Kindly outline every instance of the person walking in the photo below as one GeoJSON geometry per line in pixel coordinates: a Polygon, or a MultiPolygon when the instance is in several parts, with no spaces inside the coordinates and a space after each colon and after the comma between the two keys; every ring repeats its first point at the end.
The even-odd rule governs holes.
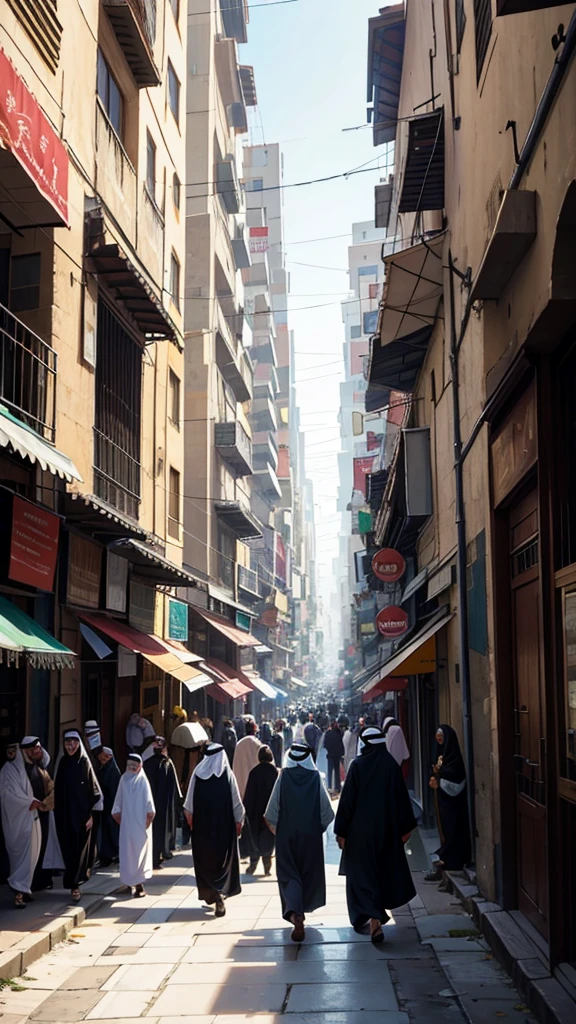
{"type": "Polygon", "coordinates": [[[14,756],[7,760],[0,772],[0,801],[4,836],[9,862],[8,883],[14,894],[14,904],[17,909],[23,909],[31,897],[33,877],[39,860],[42,843],[42,833],[38,812],[43,803],[35,797],[26,769],[21,749],[18,745],[12,743],[10,753],[14,750],[14,756]]]}
{"type": "Polygon", "coordinates": [[[66,730],[63,735],[63,748],[58,759],[55,782],[55,816],[58,838],[65,866],[64,887],[70,889],[73,901],[78,902],[81,895],[79,886],[90,877],[93,865],[92,854],[93,849],[92,838],[93,820],[92,811],[103,808],[103,795],[79,733],[75,730],[66,730]]]}
{"type": "Polygon", "coordinates": [[[293,924],[292,941],[303,942],[305,935],[305,914],[326,905],[326,886],[323,841],[322,836],[335,817],[331,804],[309,747],[303,744],[293,744],[287,755],[285,767],[276,782],[265,812],[265,820],[276,836],[276,866],[283,918],[293,924]]]}
{"type": "Polygon", "coordinates": [[[275,763],[278,768],[281,768],[284,758],[284,732],[285,722],[280,719],[275,722],[274,732],[271,738],[269,746],[272,751],[275,763]]]}
{"type": "Polygon", "coordinates": [[[345,751],[343,741],[342,734],[337,722],[333,720],[324,735],[324,748],[326,751],[328,767],[328,792],[332,794],[339,794],[341,790],[340,768],[345,751]]]}
{"type": "Polygon", "coordinates": [[[236,778],[231,769],[222,744],[212,743],[206,747],[204,757],[194,770],[184,804],[184,808],[192,839],[192,853],[199,896],[209,905],[215,905],[215,917],[223,917],[226,912],[224,900],[241,893],[239,866],[238,839],[242,831],[245,813],[236,778]]]}
{"type": "Polygon", "coordinates": [[[56,828],[54,818],[54,783],[48,771],[50,757],[37,736],[27,736],[22,739],[20,746],[26,772],[35,798],[40,805],[37,809],[42,838],[40,852],[32,882],[32,893],[53,888],[53,871],[64,866],[56,835],[56,828]]]}
{"type": "Polygon", "coordinates": [[[229,718],[223,721],[222,744],[227,755],[231,767],[233,767],[234,755],[238,740],[234,724],[229,718]]]}
{"type": "Polygon", "coordinates": [[[103,795],[103,809],[100,819],[100,824],[97,842],[98,855],[100,866],[105,868],[118,861],[119,857],[119,830],[118,825],[112,816],[112,811],[121,777],[121,773],[111,748],[107,747],[100,747],[95,753],[97,763],[96,776],[103,795]]]}
{"type": "Polygon", "coordinates": [[[251,770],[246,789],[244,803],[246,813],[244,830],[241,842],[241,848],[245,849],[250,859],[246,873],[253,875],[256,870],[261,856],[266,877],[271,874],[271,867],[275,844],[275,838],[265,819],[264,814],[277,779],[279,770],[276,766],[271,748],[265,745],[259,749],[259,764],[251,770]]]}
{"type": "Polygon", "coordinates": [[[256,723],[249,719],[245,721],[245,735],[237,744],[234,757],[234,773],[237,781],[241,799],[243,799],[250,771],[258,764],[258,754],[259,750],[262,745],[260,741],[256,736],[256,723]]]}
{"type": "Polygon", "coordinates": [[[346,776],[347,776],[351,763],[357,755],[358,738],[354,730],[350,728],[349,723],[343,734],[344,758],[344,765],[346,776]]]}
{"type": "Polygon", "coordinates": [[[153,875],[151,825],[155,816],[155,808],[149,781],[142,769],[143,762],[139,754],[132,753],[128,755],[125,773],[121,777],[112,811],[114,820],[119,826],[120,849],[119,853],[121,881],[132,890],[135,898],[147,896],[143,884],[153,875]]]}
{"type": "Polygon", "coordinates": [[[394,718],[390,716],[385,718],[382,726],[382,730],[386,740],[387,749],[401,767],[404,761],[407,761],[410,757],[410,752],[405,739],[403,731],[398,721],[394,718]]]}
{"type": "Polygon", "coordinates": [[[162,867],[162,861],[172,859],[172,849],[175,844],[176,827],[178,814],[182,804],[182,795],[173,761],[167,756],[166,741],[163,736],[155,736],[151,756],[143,760],[144,771],[149,781],[155,808],[155,814],[152,829],[153,859],[153,867],[156,871],[162,867]]]}
{"type": "Polygon", "coordinates": [[[318,760],[317,759],[320,741],[323,733],[314,720],[314,716],[311,712],[308,717],[308,722],[304,729],[304,742],[310,747],[314,761],[318,760]]]}
{"type": "Polygon", "coordinates": [[[382,730],[376,727],[366,727],[361,734],[362,753],[352,763],[340,798],[334,829],[342,854],[340,873],[346,876],[346,893],[350,921],[356,931],[361,931],[369,924],[372,943],[384,942],[382,926],[388,919],[387,910],[404,905],[417,894],[403,847],[416,825],[409,796],[400,768],[388,751],[382,730]]]}
{"type": "Polygon", "coordinates": [[[450,725],[441,724],[436,733],[436,759],[429,785],[435,791],[436,803],[441,835],[441,844],[437,852],[438,859],[435,863],[431,872],[425,876],[425,881],[438,881],[443,879],[444,870],[461,870],[469,862],[471,855],[471,847],[466,785],[466,774],[457,734],[450,725]]]}

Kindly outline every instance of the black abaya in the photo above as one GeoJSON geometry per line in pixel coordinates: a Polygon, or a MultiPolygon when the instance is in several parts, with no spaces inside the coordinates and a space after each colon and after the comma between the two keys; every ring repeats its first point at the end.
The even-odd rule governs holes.
{"type": "Polygon", "coordinates": [[[269,745],[274,757],[275,764],[278,768],[282,768],[284,752],[284,739],[282,733],[276,731],[272,736],[269,745]]]}
{"type": "Polygon", "coordinates": [[[278,775],[278,770],[273,764],[264,762],[254,767],[250,772],[244,798],[244,804],[246,815],[241,843],[241,851],[253,861],[258,861],[260,857],[270,857],[274,854],[275,838],[264,819],[264,814],[278,775]]]}
{"type": "Polygon", "coordinates": [[[200,898],[209,904],[215,903],[219,894],[230,897],[241,893],[237,834],[234,816],[231,788],[228,773],[224,772],[220,777],[213,775],[206,779],[196,778],[193,797],[193,807],[192,850],[196,881],[200,898]]]}
{"type": "Polygon", "coordinates": [[[73,890],[90,876],[92,865],[92,827],[86,829],[86,824],[92,816],[93,809],[100,799],[100,794],[93,769],[87,758],[79,749],[75,755],[64,753],[57,770],[55,782],[55,816],[58,838],[65,865],[63,884],[65,888],[73,890]]]}
{"type": "Polygon", "coordinates": [[[144,762],[144,770],[149,780],[156,810],[156,814],[152,826],[153,852],[153,864],[155,868],[159,867],[161,859],[170,859],[172,855],[170,846],[176,831],[176,801],[180,794],[174,765],[171,759],[161,754],[157,753],[144,762]]]}
{"type": "Polygon", "coordinates": [[[112,817],[112,812],[121,775],[116,760],[113,758],[97,770],[97,777],[103,794],[104,808],[100,818],[100,827],[97,844],[100,863],[104,868],[119,859],[119,826],[112,817]]]}
{"type": "Polygon", "coordinates": [[[326,905],[326,888],[321,816],[320,793],[321,780],[319,772],[298,767],[283,770],[280,782],[280,811],[276,833],[276,868],[284,918],[290,921],[293,914],[301,915],[326,905]]]}
{"type": "Polygon", "coordinates": [[[339,874],[345,874],[348,909],[351,923],[355,929],[360,929],[372,918],[382,921],[387,920],[386,910],[407,904],[416,894],[401,838],[417,827],[401,770],[384,745],[368,747],[350,766],[340,800],[334,827],[335,834],[346,841],[339,874]]]}
{"type": "Polygon", "coordinates": [[[446,870],[461,870],[471,859],[471,846],[466,785],[460,793],[453,795],[443,789],[440,781],[445,780],[449,785],[461,785],[465,780],[465,768],[457,735],[452,727],[442,724],[440,728],[444,735],[444,744],[437,744],[436,755],[442,758],[442,764],[436,775],[439,785],[437,792],[438,798],[438,807],[444,840],[437,853],[446,870]]]}

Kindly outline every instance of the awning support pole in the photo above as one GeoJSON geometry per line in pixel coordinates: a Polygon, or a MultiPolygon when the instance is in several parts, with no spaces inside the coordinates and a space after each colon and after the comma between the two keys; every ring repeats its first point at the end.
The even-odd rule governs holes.
{"type": "Polygon", "coordinates": [[[457,541],[457,574],[460,670],[462,691],[462,706],[464,753],[467,781],[467,791],[472,863],[475,859],[476,826],[475,809],[475,780],[473,736],[471,709],[471,692],[468,619],[466,529],[465,507],[464,498],[462,444],[459,396],[459,350],[467,327],[472,305],[469,299],[466,304],[458,336],[456,331],[454,283],[455,269],[450,249],[448,255],[449,264],[450,325],[450,360],[452,376],[454,467],[455,477],[457,541]]]}

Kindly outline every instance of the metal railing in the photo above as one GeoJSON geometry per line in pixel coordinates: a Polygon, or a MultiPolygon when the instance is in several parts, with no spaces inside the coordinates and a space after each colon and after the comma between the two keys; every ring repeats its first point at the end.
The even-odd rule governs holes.
{"type": "Polygon", "coordinates": [[[45,342],[5,307],[0,304],[0,401],[15,415],[49,442],[54,443],[56,424],[56,399],[57,353],[45,342]]]}

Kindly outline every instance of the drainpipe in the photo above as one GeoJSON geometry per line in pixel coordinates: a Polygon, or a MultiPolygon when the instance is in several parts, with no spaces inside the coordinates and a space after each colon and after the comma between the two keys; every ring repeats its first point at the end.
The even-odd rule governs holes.
{"type": "Polygon", "coordinates": [[[456,330],[454,286],[454,275],[459,274],[454,265],[450,249],[448,254],[449,266],[450,312],[451,329],[450,346],[450,359],[452,378],[454,465],[455,478],[457,541],[457,581],[459,620],[459,650],[462,696],[462,713],[464,748],[467,782],[467,791],[472,863],[475,859],[476,824],[475,817],[475,779],[471,706],[471,692],[468,623],[466,528],[463,477],[463,467],[464,463],[460,419],[459,386],[459,349],[467,327],[472,303],[467,302],[458,337],[456,330]]]}
{"type": "Polygon", "coordinates": [[[518,160],[517,165],[508,186],[510,190],[518,189],[533,156],[548,117],[576,49],[576,10],[572,16],[565,35],[562,51],[556,60],[537,107],[518,160]]]}

